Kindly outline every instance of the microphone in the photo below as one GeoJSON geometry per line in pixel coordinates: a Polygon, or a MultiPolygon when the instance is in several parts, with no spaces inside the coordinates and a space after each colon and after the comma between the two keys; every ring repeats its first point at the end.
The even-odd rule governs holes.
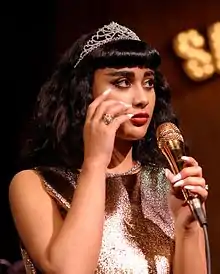
{"type": "MultiPolygon", "coordinates": [[[[170,122],[165,122],[158,126],[156,133],[157,143],[159,148],[168,161],[172,171],[175,174],[179,173],[184,167],[184,162],[181,158],[182,156],[186,156],[185,151],[185,146],[183,137],[180,132],[176,125],[170,122]]],[[[195,218],[199,223],[201,227],[207,224],[206,216],[199,198],[198,195],[191,193],[190,191],[183,188],[182,193],[193,214],[195,218]]]]}

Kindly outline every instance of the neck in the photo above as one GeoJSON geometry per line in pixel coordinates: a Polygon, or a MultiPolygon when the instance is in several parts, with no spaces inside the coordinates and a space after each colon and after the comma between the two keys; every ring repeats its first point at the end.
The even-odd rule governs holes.
{"type": "Polygon", "coordinates": [[[108,167],[108,172],[115,173],[121,173],[125,172],[131,168],[132,168],[133,164],[132,153],[132,142],[130,141],[123,140],[119,139],[116,139],[115,142],[113,151],[111,161],[108,167]]]}

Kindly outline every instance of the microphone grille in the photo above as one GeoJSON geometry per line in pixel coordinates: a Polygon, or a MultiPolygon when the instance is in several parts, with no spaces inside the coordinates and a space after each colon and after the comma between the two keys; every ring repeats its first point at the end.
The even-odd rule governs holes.
{"type": "Polygon", "coordinates": [[[183,136],[182,136],[180,131],[176,125],[170,122],[165,122],[158,126],[157,130],[156,131],[156,135],[158,146],[159,148],[163,148],[166,143],[166,142],[175,140],[179,141],[184,142],[183,136]]]}

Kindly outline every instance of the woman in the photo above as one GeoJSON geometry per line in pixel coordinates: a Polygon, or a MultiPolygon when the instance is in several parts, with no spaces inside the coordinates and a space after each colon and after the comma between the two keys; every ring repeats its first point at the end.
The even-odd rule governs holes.
{"type": "Polygon", "coordinates": [[[165,121],[177,123],[170,105],[169,87],[158,70],[160,63],[159,53],[144,42],[132,30],[113,22],[92,33],[81,37],[64,56],[49,81],[43,86],[38,98],[33,121],[32,135],[28,139],[23,155],[26,168],[14,176],[10,186],[10,200],[12,212],[22,245],[22,252],[26,265],[27,272],[35,273],[36,269],[41,272],[62,274],[71,273],[173,273],[177,274],[206,273],[203,232],[182,199],[178,194],[181,188],[186,188],[199,195],[204,202],[208,196],[201,168],[193,158],[185,157],[186,167],[178,174],[174,176],[166,167],[166,162],[157,148],[155,130],[158,125],[165,121]]]}

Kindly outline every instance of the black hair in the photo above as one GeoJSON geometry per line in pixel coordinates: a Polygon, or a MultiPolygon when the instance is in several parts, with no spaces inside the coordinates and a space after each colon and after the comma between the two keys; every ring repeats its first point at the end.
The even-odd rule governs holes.
{"type": "Polygon", "coordinates": [[[115,68],[130,67],[146,67],[155,71],[155,81],[156,103],[152,120],[150,124],[146,135],[144,139],[133,142],[133,158],[145,165],[149,164],[156,165],[164,165],[164,159],[157,147],[156,136],[156,128],[160,123],[169,121],[177,124],[177,120],[172,109],[170,99],[170,87],[159,70],[161,59],[158,51],[146,43],[141,41],[131,40],[120,40],[110,42],[95,49],[83,58],[75,69],[74,67],[85,44],[92,34],[84,35],[75,42],[71,48],[64,54],[48,81],[43,85],[38,96],[33,117],[31,121],[29,135],[26,140],[22,150],[21,159],[23,164],[22,168],[29,168],[40,165],[53,166],[61,166],[75,168],[80,168],[83,162],[83,128],[88,105],[92,102],[92,86],[95,69],[111,67],[115,68]]]}

